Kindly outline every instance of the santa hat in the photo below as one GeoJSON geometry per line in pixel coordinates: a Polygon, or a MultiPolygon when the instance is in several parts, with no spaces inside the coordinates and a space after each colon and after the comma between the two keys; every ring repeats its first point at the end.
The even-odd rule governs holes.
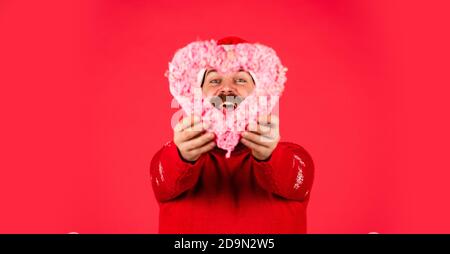
{"type": "Polygon", "coordinates": [[[218,40],[217,43],[217,45],[233,45],[241,43],[247,43],[247,41],[241,38],[234,36],[229,36],[218,40]]]}

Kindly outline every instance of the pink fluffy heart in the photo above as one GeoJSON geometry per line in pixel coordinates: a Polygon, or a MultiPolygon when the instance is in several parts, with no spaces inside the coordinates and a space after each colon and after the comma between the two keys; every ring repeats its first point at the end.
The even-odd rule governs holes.
{"type": "Polygon", "coordinates": [[[169,80],[171,93],[187,115],[195,114],[202,117],[202,120],[210,126],[208,130],[215,133],[217,146],[227,151],[227,159],[238,143],[242,132],[249,123],[256,122],[259,115],[267,115],[272,111],[284,89],[287,68],[282,65],[274,50],[261,44],[243,43],[232,45],[218,45],[215,40],[209,41],[199,41],[191,43],[177,51],[169,65],[169,70],[165,73],[169,80]],[[202,95],[200,75],[205,69],[213,68],[222,73],[230,73],[243,69],[251,73],[256,86],[252,93],[242,101],[236,109],[227,113],[216,108],[210,103],[210,98],[206,98],[202,95]]]}

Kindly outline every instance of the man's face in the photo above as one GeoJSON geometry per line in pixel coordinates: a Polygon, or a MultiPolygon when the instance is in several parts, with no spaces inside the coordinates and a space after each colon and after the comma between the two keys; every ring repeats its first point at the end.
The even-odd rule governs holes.
{"type": "Polygon", "coordinates": [[[207,70],[202,87],[203,95],[208,97],[212,97],[211,102],[215,107],[220,109],[225,108],[236,108],[239,103],[252,93],[255,87],[254,81],[249,73],[245,71],[241,70],[237,72],[229,74],[219,74],[215,69],[207,70]]]}

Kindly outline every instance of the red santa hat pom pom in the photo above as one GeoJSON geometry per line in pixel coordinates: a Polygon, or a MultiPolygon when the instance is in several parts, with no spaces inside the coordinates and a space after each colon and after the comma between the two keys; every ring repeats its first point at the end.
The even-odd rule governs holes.
{"type": "Polygon", "coordinates": [[[241,38],[233,36],[229,36],[221,39],[217,41],[217,45],[227,45],[243,43],[248,43],[247,41],[241,38]]]}

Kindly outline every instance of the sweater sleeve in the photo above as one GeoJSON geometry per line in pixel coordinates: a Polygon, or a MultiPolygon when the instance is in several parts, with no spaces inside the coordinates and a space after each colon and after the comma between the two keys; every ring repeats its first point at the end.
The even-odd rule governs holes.
{"type": "Polygon", "coordinates": [[[259,161],[252,157],[252,163],[255,176],[258,183],[261,187],[272,193],[287,199],[302,201],[308,201],[314,177],[314,165],[311,157],[305,149],[298,145],[292,143],[280,142],[272,153],[271,157],[266,161],[259,161]]]}
{"type": "Polygon", "coordinates": [[[153,189],[156,199],[160,202],[170,201],[172,199],[176,198],[184,192],[190,189],[197,183],[204,160],[203,154],[198,160],[193,163],[183,160],[175,144],[172,141],[165,144],[154,156],[151,162],[150,169],[150,176],[153,189]]]}

